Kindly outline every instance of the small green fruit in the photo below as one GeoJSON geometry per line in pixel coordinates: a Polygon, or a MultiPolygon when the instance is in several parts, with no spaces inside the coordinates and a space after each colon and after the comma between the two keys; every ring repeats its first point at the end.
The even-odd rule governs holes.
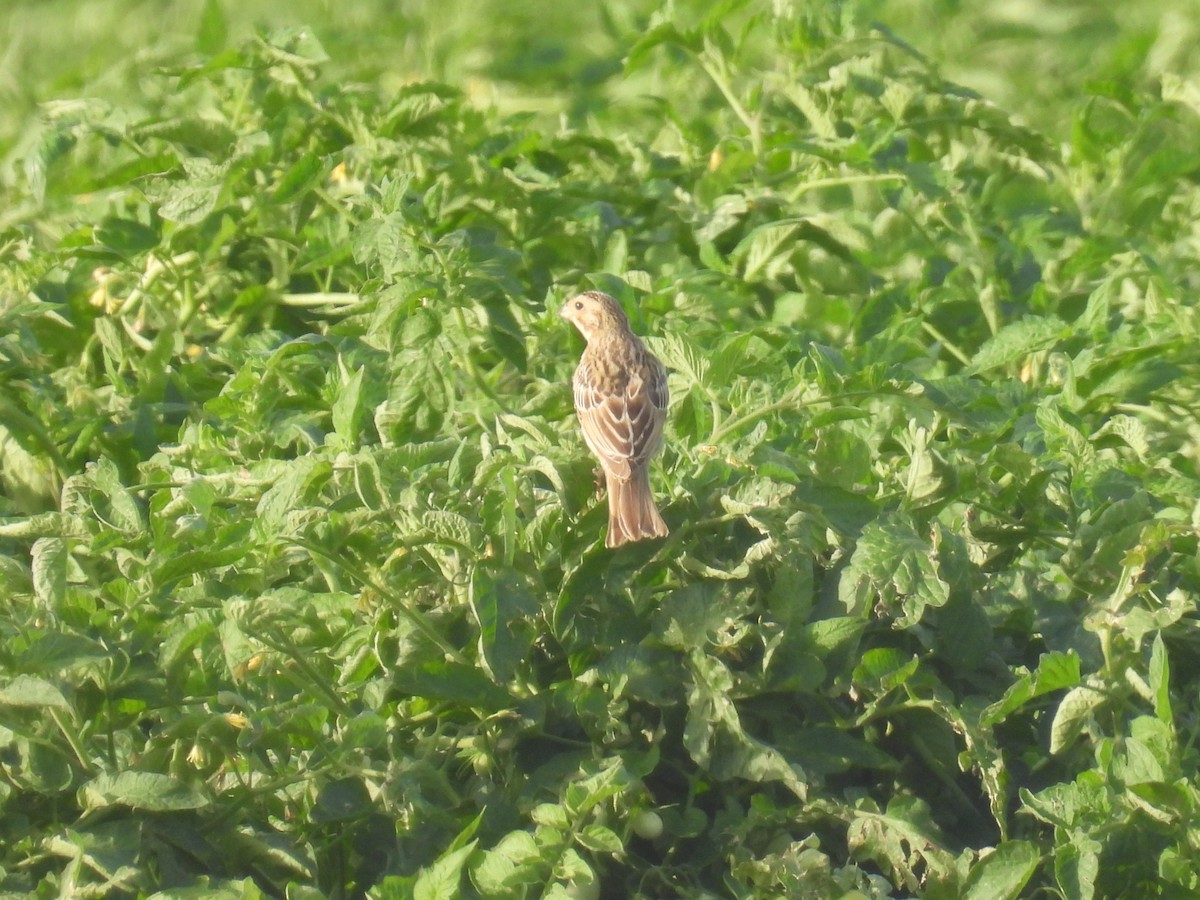
{"type": "Polygon", "coordinates": [[[639,837],[649,840],[657,839],[664,832],[663,821],[660,815],[652,810],[642,810],[635,817],[632,824],[633,831],[639,837]]]}

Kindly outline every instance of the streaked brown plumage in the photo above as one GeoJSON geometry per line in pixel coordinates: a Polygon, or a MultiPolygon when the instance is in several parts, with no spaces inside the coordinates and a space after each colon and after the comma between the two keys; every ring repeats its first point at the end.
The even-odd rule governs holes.
{"type": "Polygon", "coordinates": [[[627,542],[666,536],[669,532],[655,505],[649,482],[649,461],[662,447],[664,422],[669,397],[665,369],[631,330],[626,316],[616,300],[603,292],[589,291],[567,300],[560,314],[578,328],[587,344],[573,378],[575,406],[586,442],[604,471],[609,497],[609,527],[605,546],[618,547],[627,542]]]}

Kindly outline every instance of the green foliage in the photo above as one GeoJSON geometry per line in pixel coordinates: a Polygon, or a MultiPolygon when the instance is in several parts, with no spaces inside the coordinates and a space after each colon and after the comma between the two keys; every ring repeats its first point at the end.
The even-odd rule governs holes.
{"type": "MultiPolygon", "coordinates": [[[[0,126],[0,891],[38,896],[732,897],[1194,896],[1196,886],[1197,506],[1200,502],[1194,161],[1182,150],[1200,139],[1196,79],[1181,67],[1150,92],[1139,78],[1057,101],[1071,128],[1065,144],[943,77],[871,4],[628,4],[603,12],[480,12],[495,28],[468,27],[454,4],[419,76],[387,79],[377,35],[352,41],[335,26],[266,28],[244,38],[216,0],[194,21],[191,47],[125,59],[122,70],[0,126]],[[613,292],[672,372],[667,448],[652,478],[672,535],[612,552],[567,388],[580,345],[553,313],[563,296],[585,286],[613,292]],[[462,53],[492,32],[482,72],[466,73],[433,51],[462,53]],[[502,41],[541,26],[540,56],[515,54],[502,41]]],[[[382,33],[419,35],[430,21],[376,11],[382,33]]]]}

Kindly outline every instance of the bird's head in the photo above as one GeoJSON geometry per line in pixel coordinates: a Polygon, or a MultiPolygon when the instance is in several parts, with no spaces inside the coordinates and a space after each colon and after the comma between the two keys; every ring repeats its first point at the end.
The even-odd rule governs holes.
{"type": "Polygon", "coordinates": [[[589,343],[596,335],[614,331],[628,331],[629,327],[627,318],[619,303],[610,295],[597,291],[588,291],[577,295],[566,301],[559,313],[576,327],[589,343]]]}

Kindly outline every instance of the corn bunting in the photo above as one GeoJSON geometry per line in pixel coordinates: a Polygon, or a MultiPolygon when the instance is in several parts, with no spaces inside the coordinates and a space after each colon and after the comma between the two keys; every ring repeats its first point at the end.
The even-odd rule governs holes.
{"type": "Polygon", "coordinates": [[[649,462],[663,444],[663,426],[669,398],[665,368],[631,330],[626,316],[616,299],[601,292],[589,290],[570,299],[563,306],[560,314],[578,328],[587,344],[573,378],[574,401],[585,441],[602,466],[609,496],[609,526],[605,545],[612,549],[630,541],[667,536],[668,530],[655,505],[649,482],[649,462]]]}

